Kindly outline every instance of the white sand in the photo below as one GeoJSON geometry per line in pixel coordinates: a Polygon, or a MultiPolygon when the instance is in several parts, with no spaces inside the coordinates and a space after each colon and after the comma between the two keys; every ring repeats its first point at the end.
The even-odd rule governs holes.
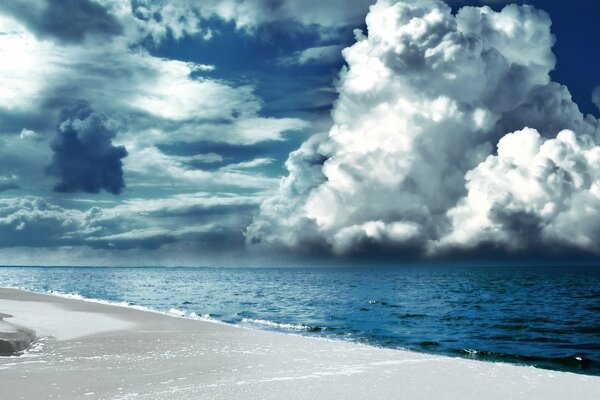
{"type": "Polygon", "coordinates": [[[73,339],[89,335],[115,330],[131,328],[133,324],[121,319],[98,313],[68,310],[56,304],[49,304],[41,302],[36,302],[33,310],[30,302],[1,299],[1,311],[14,316],[5,320],[20,326],[33,327],[39,337],[51,336],[60,341],[73,339]]]}
{"type": "Polygon", "coordinates": [[[19,357],[0,357],[0,398],[13,399],[279,399],[480,399],[557,399],[600,400],[600,378],[497,363],[491,363],[378,348],[354,344],[246,329],[221,324],[184,319],[126,308],[0,288],[0,311],[16,317],[4,319],[8,322],[16,321],[46,335],[31,350],[19,357]]]}

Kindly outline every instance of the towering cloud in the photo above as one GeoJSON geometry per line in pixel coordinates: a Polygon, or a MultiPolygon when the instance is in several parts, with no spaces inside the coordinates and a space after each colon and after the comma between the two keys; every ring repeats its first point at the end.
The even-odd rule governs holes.
{"type": "Polygon", "coordinates": [[[61,112],[56,130],[57,135],[51,144],[54,154],[50,165],[46,171],[51,175],[57,176],[60,180],[54,190],[61,192],[73,192],[82,191],[96,194],[102,190],[115,194],[119,194],[125,186],[121,159],[127,156],[127,152],[124,146],[113,146],[112,141],[117,132],[113,129],[105,116],[94,112],[86,101],[79,100],[61,112]]]}
{"type": "Polygon", "coordinates": [[[290,175],[282,180],[278,193],[262,205],[261,211],[247,231],[248,243],[296,248],[317,244],[338,255],[378,249],[425,255],[492,244],[508,250],[559,244],[590,251],[600,250],[592,238],[600,229],[600,218],[596,218],[600,196],[597,183],[600,148],[596,145],[600,131],[600,123],[595,117],[582,115],[566,87],[551,81],[549,74],[555,65],[549,15],[530,6],[509,5],[498,13],[487,7],[463,7],[455,16],[448,5],[438,0],[378,0],[367,15],[368,36],[357,30],[355,44],[342,52],[348,66],[342,70],[337,87],[339,95],[332,114],[334,123],[328,135],[316,136],[291,155],[287,164],[290,175]]]}

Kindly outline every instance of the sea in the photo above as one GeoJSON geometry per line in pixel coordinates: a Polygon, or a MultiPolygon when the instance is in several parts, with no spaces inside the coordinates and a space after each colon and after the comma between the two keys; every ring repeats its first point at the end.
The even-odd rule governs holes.
{"type": "Polygon", "coordinates": [[[41,293],[100,300],[192,318],[213,320],[260,329],[364,343],[377,346],[490,361],[518,364],[591,375],[600,375],[600,267],[457,267],[436,267],[261,268],[47,267],[0,267],[0,287],[13,287],[41,293]]]}

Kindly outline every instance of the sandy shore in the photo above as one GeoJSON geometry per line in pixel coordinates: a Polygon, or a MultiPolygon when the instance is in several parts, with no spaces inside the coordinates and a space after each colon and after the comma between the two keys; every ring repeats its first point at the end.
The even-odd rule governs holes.
{"type": "Polygon", "coordinates": [[[12,399],[287,399],[507,399],[562,399],[595,400],[600,398],[600,378],[496,363],[491,363],[378,348],[354,344],[246,329],[222,324],[185,319],[127,308],[0,288],[0,312],[14,316],[4,318],[5,322],[35,330],[39,339],[21,356],[0,357],[0,398],[12,399]]]}

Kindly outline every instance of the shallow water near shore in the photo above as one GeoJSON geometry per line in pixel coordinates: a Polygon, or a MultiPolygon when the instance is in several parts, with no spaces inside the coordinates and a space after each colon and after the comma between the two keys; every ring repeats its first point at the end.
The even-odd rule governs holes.
{"type": "Polygon", "coordinates": [[[425,268],[304,268],[300,269],[268,268],[251,269],[161,268],[1,267],[0,286],[20,288],[37,292],[56,292],[115,302],[122,302],[187,316],[198,316],[256,328],[355,341],[391,348],[399,348],[492,361],[500,361],[600,376],[600,268],[589,267],[425,268]]]}

